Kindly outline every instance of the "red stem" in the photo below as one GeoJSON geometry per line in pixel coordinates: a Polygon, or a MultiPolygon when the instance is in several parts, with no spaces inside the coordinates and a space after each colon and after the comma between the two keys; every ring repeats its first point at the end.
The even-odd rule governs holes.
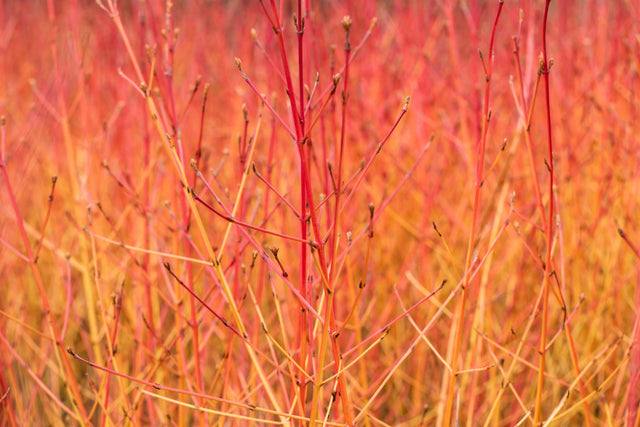
{"type": "Polygon", "coordinates": [[[547,222],[545,229],[546,239],[546,247],[545,269],[543,281],[543,299],[540,343],[538,349],[540,357],[536,397],[534,413],[534,423],[537,424],[541,421],[542,396],[544,385],[544,381],[548,315],[548,310],[549,284],[552,271],[551,259],[552,257],[554,198],[553,195],[554,187],[553,149],[552,136],[550,102],[549,75],[549,64],[546,45],[546,36],[548,12],[551,0],[546,0],[545,9],[543,19],[543,30],[542,34],[543,48],[542,71],[544,79],[546,116],[548,151],[549,158],[546,162],[549,174],[549,200],[547,222]]]}

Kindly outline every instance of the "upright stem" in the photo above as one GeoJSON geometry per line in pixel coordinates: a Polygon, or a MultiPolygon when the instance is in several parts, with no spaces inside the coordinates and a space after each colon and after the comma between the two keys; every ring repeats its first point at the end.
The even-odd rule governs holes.
{"type": "MultiPolygon", "coordinates": [[[[349,95],[348,90],[348,77],[351,49],[349,36],[352,19],[346,15],[341,22],[346,33],[345,46],[345,65],[342,98],[342,111],[340,140],[337,148],[338,154],[338,166],[335,193],[333,228],[330,251],[331,267],[327,274],[326,263],[321,265],[325,282],[325,289],[327,300],[325,308],[324,326],[320,342],[320,348],[318,354],[318,371],[312,404],[311,425],[314,425],[323,381],[324,357],[328,340],[330,340],[336,369],[340,366],[341,355],[337,341],[335,315],[334,311],[335,283],[337,267],[336,265],[338,245],[338,236],[341,210],[340,199],[342,191],[342,175],[344,146],[346,135],[346,119],[347,103],[349,95]]],[[[338,385],[346,423],[351,426],[353,422],[352,406],[346,388],[345,377],[341,374],[338,378],[338,385]]]]}
{"type": "MultiPolygon", "coordinates": [[[[307,211],[317,246],[314,249],[318,269],[323,281],[326,299],[325,314],[318,354],[317,375],[315,381],[311,412],[311,425],[315,425],[322,385],[324,350],[331,331],[335,331],[335,320],[333,310],[333,286],[329,281],[329,270],[317,212],[313,197],[310,174],[309,161],[310,149],[304,133],[304,103],[297,105],[293,83],[282,32],[282,27],[279,14],[275,4],[275,0],[270,1],[273,16],[269,17],[271,21],[278,40],[292,116],[294,122],[296,137],[296,143],[300,164],[301,194],[301,238],[306,239],[307,229],[302,223],[307,221],[307,211]]],[[[346,424],[351,424],[353,418],[351,405],[348,397],[344,376],[339,376],[338,381],[339,394],[342,401],[346,424]]],[[[331,342],[336,370],[339,365],[340,353],[335,337],[331,337],[331,342]]],[[[304,52],[303,46],[302,19],[297,22],[299,48],[298,53],[302,57],[304,52]]],[[[298,57],[298,62],[300,78],[303,79],[303,58],[298,57]]],[[[301,250],[302,254],[301,261],[306,264],[306,247],[301,250]]],[[[301,277],[301,289],[306,289],[306,272],[305,277],[301,277]]],[[[297,2],[301,12],[301,2],[297,2]]],[[[304,100],[303,96],[299,99],[304,100]]]]}
{"type": "MultiPolygon", "coordinates": [[[[300,136],[305,134],[304,87],[304,18],[301,0],[298,0],[298,13],[295,21],[298,45],[299,91],[299,104],[300,108],[299,127],[295,128],[301,132],[296,136],[300,144],[300,136]]],[[[298,319],[298,327],[296,339],[296,348],[300,349],[299,355],[297,359],[298,365],[305,369],[308,364],[307,352],[308,352],[309,339],[308,328],[309,316],[305,308],[301,306],[298,319]]],[[[307,283],[307,243],[300,243],[300,257],[301,263],[299,283],[299,290],[301,295],[305,298],[309,298],[307,283]]],[[[302,240],[306,239],[308,234],[307,221],[307,196],[312,197],[312,195],[307,193],[305,186],[301,184],[300,189],[300,214],[300,236],[302,240]]],[[[300,371],[297,375],[299,398],[304,412],[304,406],[306,399],[306,381],[302,380],[306,375],[300,371]]],[[[304,162],[301,157],[300,166],[302,169],[304,162]]]]}
{"type": "Polygon", "coordinates": [[[549,74],[550,65],[548,59],[546,45],[546,35],[548,12],[551,0],[546,0],[543,22],[543,30],[542,34],[543,42],[543,57],[541,66],[544,79],[546,115],[548,150],[549,159],[545,162],[549,173],[549,202],[546,229],[545,228],[546,240],[546,247],[545,268],[543,282],[543,300],[541,333],[539,347],[540,360],[539,363],[537,387],[534,415],[534,424],[538,424],[541,419],[542,396],[544,384],[545,362],[548,315],[548,299],[550,282],[550,278],[553,272],[551,260],[552,256],[554,200],[553,194],[554,188],[553,151],[550,105],[549,74]]]}
{"type": "Polygon", "coordinates": [[[441,426],[450,426],[457,377],[456,372],[464,328],[464,319],[467,296],[467,289],[470,283],[470,276],[469,271],[471,267],[480,206],[480,192],[483,182],[484,170],[485,150],[491,115],[491,111],[489,107],[494,41],[498,22],[504,2],[500,0],[496,17],[493,27],[489,49],[489,55],[486,66],[485,86],[481,140],[477,143],[474,191],[474,200],[471,230],[468,241],[463,282],[461,288],[461,294],[454,319],[453,347],[449,364],[454,371],[453,373],[447,373],[447,391],[441,426]]]}

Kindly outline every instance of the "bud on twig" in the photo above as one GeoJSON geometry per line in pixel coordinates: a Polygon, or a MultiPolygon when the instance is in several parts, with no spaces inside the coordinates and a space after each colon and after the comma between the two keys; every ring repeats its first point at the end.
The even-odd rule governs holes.
{"type": "Polygon", "coordinates": [[[346,32],[349,32],[352,24],[352,19],[349,15],[345,15],[342,19],[341,21],[342,25],[346,32]]]}

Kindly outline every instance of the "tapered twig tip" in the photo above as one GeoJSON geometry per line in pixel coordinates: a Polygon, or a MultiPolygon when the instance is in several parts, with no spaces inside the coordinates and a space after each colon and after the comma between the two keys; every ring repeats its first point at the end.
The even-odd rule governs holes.
{"type": "Polygon", "coordinates": [[[346,15],[342,18],[341,23],[346,32],[349,32],[353,21],[351,17],[348,15],[346,15]]]}
{"type": "Polygon", "coordinates": [[[403,111],[405,112],[409,109],[408,108],[411,98],[412,97],[408,96],[405,99],[405,103],[403,107],[403,111]]]}

